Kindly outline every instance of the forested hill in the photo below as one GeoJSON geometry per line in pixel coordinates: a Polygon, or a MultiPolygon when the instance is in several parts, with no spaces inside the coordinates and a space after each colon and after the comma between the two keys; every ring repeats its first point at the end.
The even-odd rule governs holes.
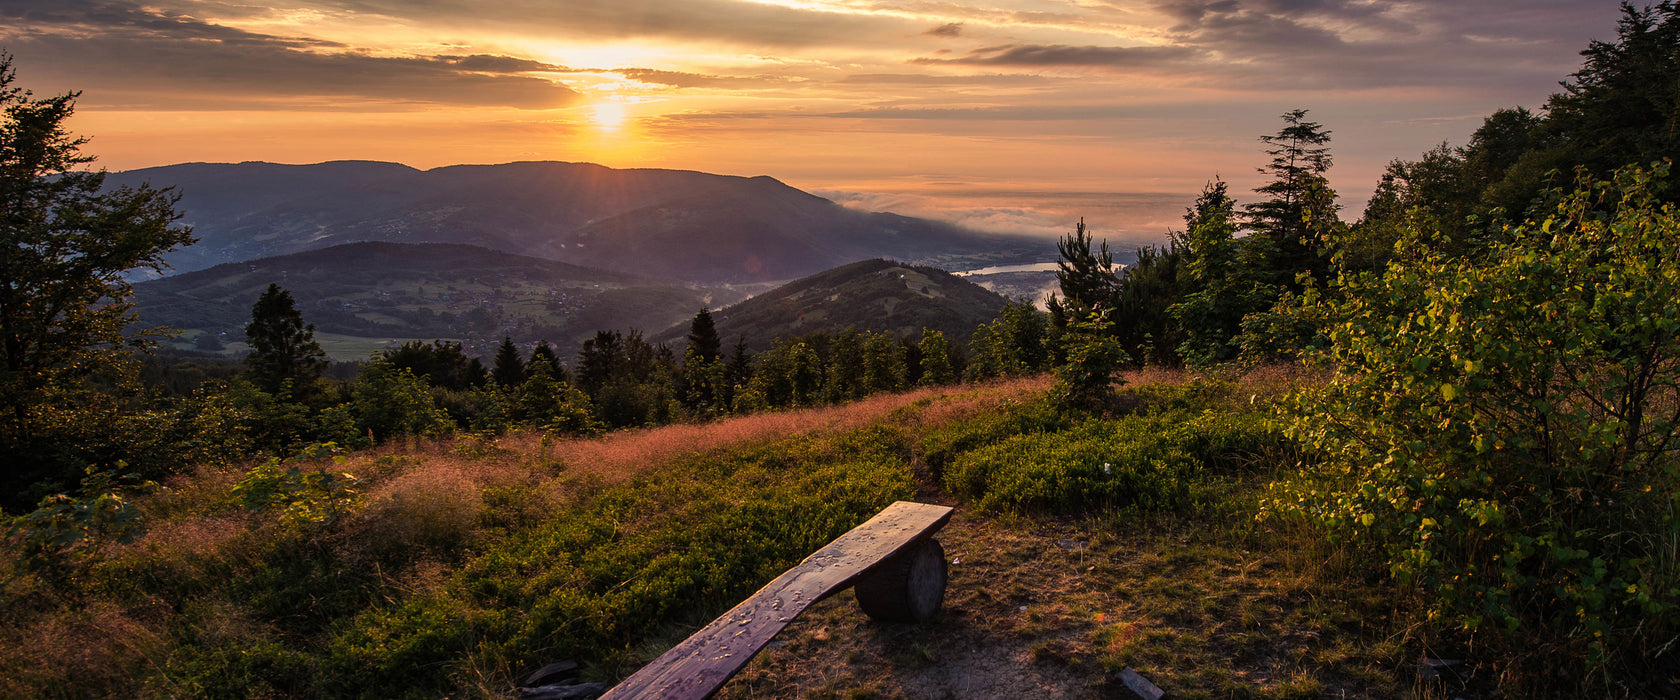
{"type": "MultiPolygon", "coordinates": [[[[744,336],[753,350],[766,349],[775,338],[788,338],[816,331],[837,332],[848,327],[910,338],[919,337],[923,328],[940,331],[953,341],[966,343],[978,325],[993,319],[1007,302],[1004,297],[942,270],[881,259],[872,259],[849,264],[795,281],[714,313],[718,334],[729,344],[744,336]]],[[[677,340],[682,334],[674,330],[661,336],[659,340],[677,340]]]]}
{"type": "Polygon", "coordinates": [[[687,285],[457,244],[360,243],[219,266],[134,285],[142,326],[166,325],[185,331],[176,343],[201,350],[237,352],[254,302],[270,282],[292,291],[308,321],[322,334],[368,339],[364,342],[341,341],[340,359],[360,359],[374,343],[398,339],[454,338],[483,353],[506,334],[522,341],[545,339],[569,353],[596,329],[617,327],[664,328],[692,316],[695,310],[738,301],[746,293],[720,287],[687,285]]]}
{"type": "Polygon", "coordinates": [[[848,209],[765,176],[747,178],[678,170],[616,169],[585,163],[541,162],[452,166],[423,171],[390,162],[339,161],[309,165],[191,163],[112,173],[108,185],[175,186],[182,196],[179,206],[200,242],[166,256],[178,272],[361,241],[460,243],[631,273],[700,282],[742,282],[792,279],[863,258],[881,256],[954,268],[1048,259],[1054,252],[1049,242],[977,233],[935,221],[848,209]]]}

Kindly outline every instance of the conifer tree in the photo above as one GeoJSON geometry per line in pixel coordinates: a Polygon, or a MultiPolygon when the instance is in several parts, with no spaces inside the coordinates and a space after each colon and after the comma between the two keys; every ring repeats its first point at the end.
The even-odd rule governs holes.
{"type": "Polygon", "coordinates": [[[1069,318],[1080,318],[1101,307],[1105,316],[1114,306],[1114,298],[1120,286],[1106,242],[1093,250],[1093,240],[1082,218],[1073,232],[1058,242],[1059,255],[1057,276],[1060,290],[1060,299],[1053,293],[1046,303],[1049,314],[1049,350],[1052,365],[1061,364],[1063,357],[1061,339],[1066,332],[1069,318]]]}
{"type": "Polygon", "coordinates": [[[534,366],[540,362],[548,366],[550,375],[560,382],[570,382],[568,374],[560,362],[556,354],[545,340],[539,340],[526,365],[526,375],[534,372],[534,366]]]}
{"type": "Polygon", "coordinates": [[[244,360],[250,371],[250,378],[255,385],[272,394],[280,394],[289,386],[293,398],[302,400],[314,394],[316,381],[327,367],[326,355],[313,336],[314,325],[305,325],[290,293],[272,282],[252,307],[252,321],[245,327],[246,339],[252,350],[244,360]]]}
{"type": "Polygon", "coordinates": [[[1272,246],[1270,267],[1275,282],[1292,283],[1297,272],[1307,271],[1318,274],[1328,265],[1318,254],[1323,244],[1308,221],[1315,218],[1322,221],[1334,218],[1333,195],[1326,212],[1326,199],[1313,196],[1314,190],[1329,191],[1324,174],[1332,165],[1329,148],[1330,134],[1321,124],[1306,120],[1307,110],[1296,109],[1282,115],[1285,125],[1276,135],[1261,135],[1260,140],[1268,146],[1266,153],[1271,156],[1270,162],[1257,171],[1271,177],[1272,181],[1254,190],[1268,199],[1245,206],[1244,225],[1257,235],[1267,239],[1272,246]]]}
{"type": "Polygon", "coordinates": [[[687,337],[689,346],[703,362],[715,362],[720,360],[722,356],[722,350],[721,341],[715,327],[714,321],[707,310],[703,309],[697,313],[692,322],[687,337]]]}
{"type": "Polygon", "coordinates": [[[734,403],[734,398],[738,389],[747,386],[753,377],[752,354],[749,350],[745,336],[741,335],[738,339],[727,363],[725,363],[722,388],[728,394],[719,398],[721,404],[730,407],[733,411],[734,403]]]}
{"type": "Polygon", "coordinates": [[[1269,256],[1271,239],[1259,236],[1237,239],[1233,201],[1225,194],[1224,183],[1215,181],[1207,186],[1194,209],[1187,213],[1186,221],[1192,228],[1184,235],[1177,277],[1182,299],[1167,310],[1183,336],[1177,352],[1185,362],[1195,365],[1210,365],[1235,359],[1238,349],[1236,339],[1244,316],[1268,308],[1278,296],[1277,287],[1266,282],[1267,271],[1262,267],[1269,256]]]}
{"type": "Polygon", "coordinates": [[[520,352],[509,336],[505,336],[495,355],[491,376],[494,382],[499,386],[506,388],[515,387],[523,383],[526,377],[525,364],[520,352]]]}

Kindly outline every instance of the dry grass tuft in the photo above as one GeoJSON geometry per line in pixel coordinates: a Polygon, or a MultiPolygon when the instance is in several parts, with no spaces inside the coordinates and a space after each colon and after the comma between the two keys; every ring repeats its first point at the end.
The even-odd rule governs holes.
{"type": "Polygon", "coordinates": [[[236,515],[188,518],[156,522],[141,536],[129,544],[112,545],[109,551],[114,559],[144,553],[147,557],[160,559],[181,557],[200,559],[217,556],[231,541],[246,531],[246,521],[236,515]]]}
{"type": "Polygon", "coordinates": [[[410,548],[448,550],[466,539],[476,526],[483,504],[479,484],[455,465],[441,460],[437,462],[426,462],[380,485],[370,495],[369,504],[361,516],[365,537],[355,538],[365,546],[383,552],[402,552],[410,548]]]}
{"type": "Polygon", "coordinates": [[[525,432],[509,434],[497,444],[502,450],[522,454],[540,464],[558,463],[567,471],[592,475],[607,485],[619,484],[644,472],[650,467],[685,456],[710,453],[802,435],[839,433],[878,423],[894,412],[924,401],[939,409],[925,409],[918,420],[952,420],[982,412],[1005,401],[1021,400],[1047,389],[1051,383],[1047,375],[975,386],[924,388],[899,394],[879,395],[847,405],[736,416],[705,424],[683,424],[619,432],[598,438],[548,441],[541,434],[525,432]]]}
{"type": "Polygon", "coordinates": [[[32,697],[42,688],[59,688],[68,696],[107,696],[129,686],[142,668],[162,659],[165,646],[161,630],[109,602],[95,601],[82,606],[62,608],[38,617],[31,625],[12,628],[11,633],[0,644],[0,697],[32,697]]]}

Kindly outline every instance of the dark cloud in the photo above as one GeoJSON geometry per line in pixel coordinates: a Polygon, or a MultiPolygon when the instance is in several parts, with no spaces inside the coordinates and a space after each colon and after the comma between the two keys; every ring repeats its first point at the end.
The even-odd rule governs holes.
{"type": "Polygon", "coordinates": [[[936,54],[911,60],[911,64],[1073,68],[1130,75],[1144,74],[1179,83],[1258,91],[1482,88],[1523,95],[1545,90],[1573,69],[1584,26],[1602,26],[1604,35],[1613,32],[1614,11],[1567,0],[1486,0],[1476,3],[1418,0],[1377,4],[1366,0],[1157,0],[1152,7],[1172,21],[1160,46],[1116,46],[1019,43],[979,48],[958,56],[936,54]]]}
{"type": "Polygon", "coordinates": [[[313,4],[416,21],[485,27],[563,37],[586,37],[594,39],[645,39],[656,37],[725,42],[753,46],[795,47],[848,45],[873,40],[884,42],[917,30],[921,24],[895,17],[829,12],[741,0],[565,0],[498,0],[490,3],[479,0],[310,0],[313,4]]]}
{"type": "Polygon", "coordinates": [[[1472,3],[1445,0],[1375,3],[1362,0],[1158,0],[1153,7],[1178,23],[1169,29],[1174,44],[1199,48],[1215,56],[1238,59],[1223,71],[1232,83],[1267,88],[1343,88],[1491,86],[1525,93],[1552,84],[1571,64],[1582,42],[1583,27],[1613,28],[1614,13],[1607,3],[1585,3],[1572,0],[1484,0],[1472,3]]]}
{"type": "Polygon", "coordinates": [[[259,34],[205,22],[186,15],[117,3],[62,0],[44,9],[38,3],[0,0],[0,38],[24,65],[40,66],[39,74],[73,76],[87,103],[120,102],[126,106],[171,109],[216,97],[249,106],[265,104],[283,109],[286,98],[314,98],[371,102],[472,104],[535,108],[561,107],[579,98],[575,92],[553,81],[517,74],[559,67],[497,55],[377,57],[333,42],[259,34]]]}
{"type": "Polygon", "coordinates": [[[923,32],[924,35],[948,38],[953,38],[961,36],[964,24],[960,22],[953,22],[940,25],[923,32]]]}
{"type": "Polygon", "coordinates": [[[913,59],[911,63],[928,64],[1006,65],[1013,66],[1078,66],[1123,68],[1179,62],[1193,58],[1197,51],[1183,47],[1122,47],[1043,45],[1003,45],[975,49],[963,57],[946,59],[925,58],[913,59]]]}

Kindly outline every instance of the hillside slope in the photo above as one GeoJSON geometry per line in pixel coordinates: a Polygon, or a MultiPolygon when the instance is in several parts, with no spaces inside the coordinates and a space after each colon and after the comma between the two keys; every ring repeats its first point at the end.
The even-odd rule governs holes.
{"type": "Polygon", "coordinates": [[[695,310],[740,299],[746,293],[718,286],[691,286],[464,245],[434,244],[360,243],[224,265],[134,285],[138,309],[143,325],[165,325],[186,331],[175,344],[204,350],[238,352],[252,304],[268,283],[277,283],[291,291],[306,321],[315,325],[318,333],[368,341],[360,343],[342,339],[327,350],[339,359],[358,359],[394,339],[454,339],[464,341],[470,353],[489,354],[490,346],[508,334],[521,341],[548,340],[566,357],[587,337],[600,328],[664,328],[693,315],[695,310]]]}
{"type": "MultiPolygon", "coordinates": [[[[852,263],[795,281],[713,313],[720,337],[731,343],[744,336],[753,350],[767,349],[772,340],[818,331],[836,332],[850,326],[862,331],[884,332],[900,337],[917,338],[924,328],[940,331],[953,341],[966,343],[978,324],[992,320],[1008,301],[1003,297],[943,270],[880,259],[852,263]]],[[[658,336],[658,340],[678,340],[687,330],[686,323],[658,336]]]]}
{"type": "Polygon", "coordinates": [[[181,271],[356,242],[461,243],[632,273],[699,282],[747,282],[791,279],[866,257],[885,256],[917,262],[967,266],[1036,261],[1054,254],[1048,241],[976,233],[940,222],[848,209],[770,178],[723,176],[690,171],[646,169],[619,170],[586,163],[538,162],[452,166],[423,171],[390,162],[339,161],[311,165],[191,163],[112,173],[109,185],[174,186],[183,195],[179,206],[200,242],[168,256],[168,262],[181,271]]]}

